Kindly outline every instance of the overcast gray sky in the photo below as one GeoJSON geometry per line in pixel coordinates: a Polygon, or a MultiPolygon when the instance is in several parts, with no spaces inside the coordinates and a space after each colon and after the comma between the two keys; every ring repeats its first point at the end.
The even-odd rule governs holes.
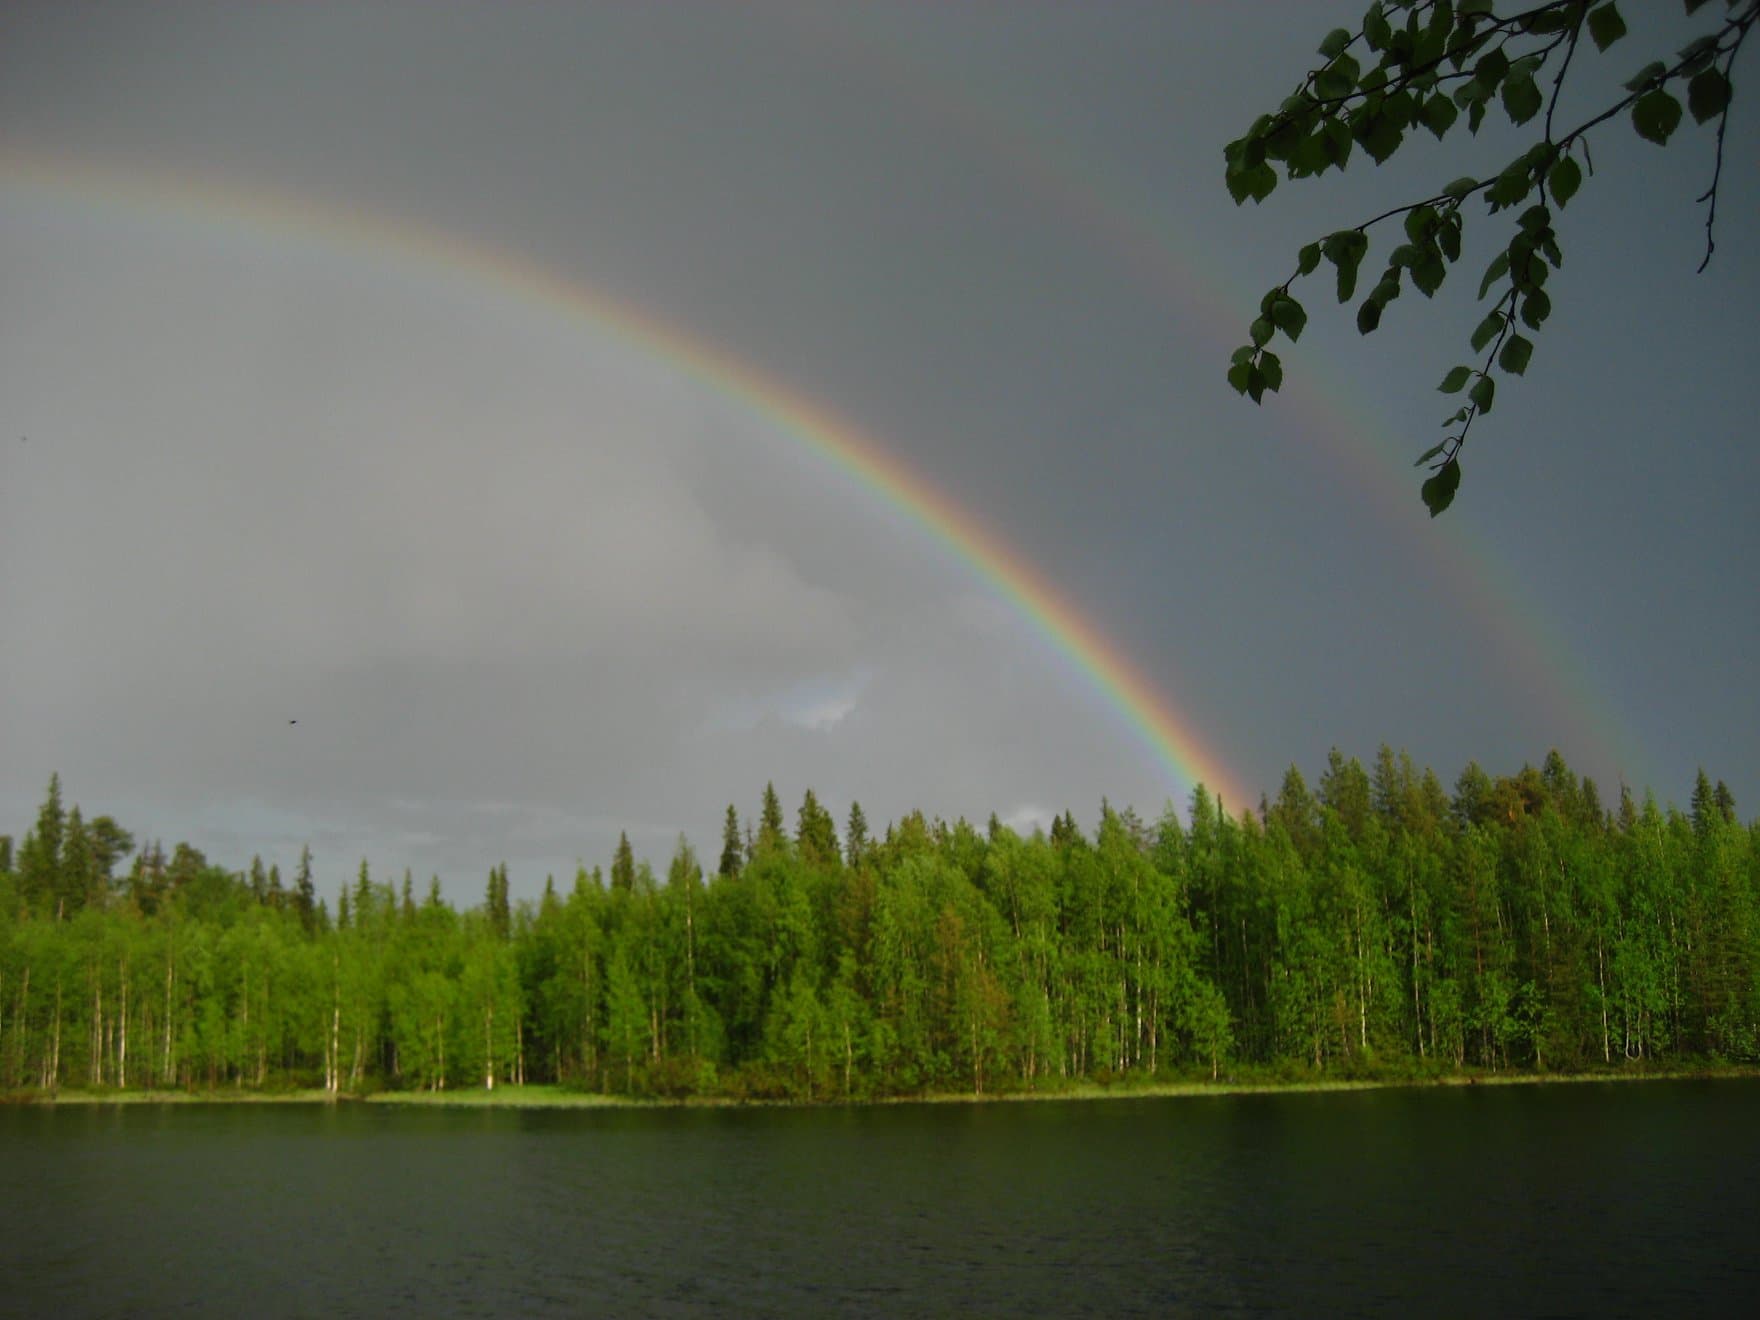
{"type": "MultiPolygon", "coordinates": [[[[1393,744],[1452,780],[1469,758],[1505,774],[1557,747],[1613,799],[1620,777],[1682,802],[1701,763],[1752,813],[1759,799],[1755,490],[1756,106],[1741,94],[1731,124],[1715,264],[1697,278],[1712,135],[1689,127],[1664,151],[1608,124],[1562,228],[1566,258],[1531,368],[1474,430],[1456,509],[1425,518],[1412,465],[1446,411],[1433,385],[1466,351],[1477,279],[1502,225],[1473,212],[1462,271],[1431,305],[1409,294],[1367,340],[1317,283],[1283,394],[1256,410],[1222,380],[1228,354],[1300,243],[1514,154],[1496,128],[1234,208],[1222,184],[1221,146],[1290,90],[1345,5],[667,5],[4,6],[0,27],[0,830],[24,831],[52,769],[84,807],[235,866],[314,850],[327,894],[359,865],[438,874],[464,902],[504,858],[518,895],[607,858],[620,828],[660,867],[682,830],[712,862],[727,802],[750,814],[773,779],[791,815],[809,785],[835,810],[1041,820],[1066,807],[1091,821],[1103,796],[1153,815],[1192,786],[1001,591],[865,483],[802,445],[778,420],[641,341],[496,278],[489,253],[627,310],[855,428],[1018,554],[1154,685],[1192,734],[1191,761],[1273,794],[1284,767],[1393,744]]],[[[1599,77],[1624,77],[1675,36],[1652,7],[1599,77]]]]}

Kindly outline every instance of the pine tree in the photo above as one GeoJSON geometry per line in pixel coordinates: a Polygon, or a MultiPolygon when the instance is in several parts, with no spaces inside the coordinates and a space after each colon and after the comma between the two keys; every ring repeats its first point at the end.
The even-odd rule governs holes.
{"type": "Polygon", "coordinates": [[[739,819],[735,807],[729,803],[725,816],[723,834],[723,844],[717,873],[724,879],[736,879],[742,869],[744,857],[739,819]]]}
{"type": "Polygon", "coordinates": [[[115,866],[134,849],[134,838],[108,815],[98,815],[85,826],[99,880],[106,891],[115,883],[115,866]]]}

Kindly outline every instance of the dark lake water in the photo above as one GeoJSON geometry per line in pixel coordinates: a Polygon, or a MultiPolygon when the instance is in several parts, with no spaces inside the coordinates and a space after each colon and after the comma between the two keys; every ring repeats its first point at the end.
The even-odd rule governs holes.
{"type": "Polygon", "coordinates": [[[33,1315],[708,1314],[1103,1315],[1249,1312],[1437,1314],[1760,1314],[1760,1082],[1726,1081],[832,1110],[474,1111],[351,1105],[0,1109],[0,1313],[33,1315]]]}

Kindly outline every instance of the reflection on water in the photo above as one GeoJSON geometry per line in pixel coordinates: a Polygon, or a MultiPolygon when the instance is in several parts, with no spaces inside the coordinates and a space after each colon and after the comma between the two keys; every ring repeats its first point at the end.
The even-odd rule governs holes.
{"type": "Polygon", "coordinates": [[[1760,1220],[1760,1082],[1723,1082],[1396,1091],[1077,1103],[905,1106],[827,1110],[515,1111],[252,1105],[0,1110],[0,1313],[61,1314],[724,1313],[1155,1314],[1241,1310],[1507,1313],[1745,1310],[1760,1297],[1753,1228],[1760,1220]]]}

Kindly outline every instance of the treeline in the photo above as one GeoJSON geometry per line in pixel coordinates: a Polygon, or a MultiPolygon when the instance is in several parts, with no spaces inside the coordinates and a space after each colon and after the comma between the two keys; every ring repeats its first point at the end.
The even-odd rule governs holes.
{"type": "Polygon", "coordinates": [[[18,850],[0,837],[0,1088],[452,1088],[541,1081],[618,1093],[827,1099],[941,1090],[1008,1091],[1130,1076],[1214,1076],[1236,1068],[1341,1075],[1586,1067],[1694,1060],[1760,1061],[1760,823],[1742,826],[1728,790],[1700,775],[1687,813],[1622,793],[1611,809],[1553,753],[1542,767],[1495,779],[1470,764],[1447,794],[1435,775],[1382,748],[1371,771],[1334,753],[1313,792],[1293,768],[1275,800],[1232,817],[1200,786],[1183,821],[1170,809],[1153,824],[1105,806],[1091,836],[1067,813],[1033,836],[910,815],[873,837],[857,804],[842,832],[809,790],[790,830],[773,788],[750,826],[729,806],[720,857],[710,877],[682,838],[662,877],[621,842],[610,865],[513,905],[504,866],[491,871],[483,904],[461,913],[428,888],[375,879],[365,862],[332,904],[316,897],[309,851],[286,884],[275,868],[221,869],[190,847],[140,847],[111,819],[64,811],[58,779],[18,850]]]}

